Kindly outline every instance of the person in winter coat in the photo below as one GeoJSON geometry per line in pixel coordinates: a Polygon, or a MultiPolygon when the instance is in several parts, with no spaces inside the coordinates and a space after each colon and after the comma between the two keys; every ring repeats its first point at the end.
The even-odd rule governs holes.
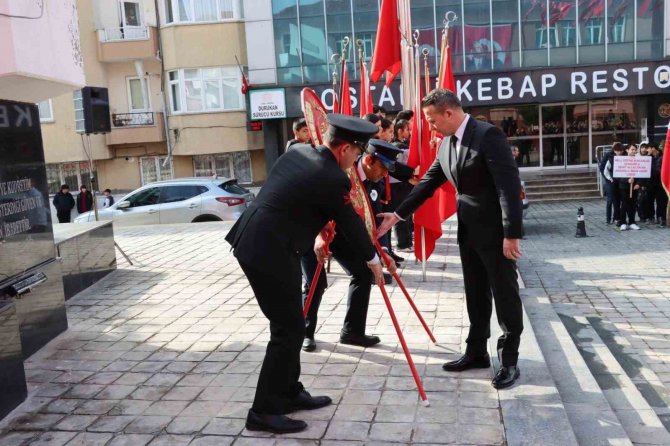
{"type": "Polygon", "coordinates": [[[77,209],[80,215],[93,209],[93,198],[91,192],[87,190],[86,186],[82,185],[80,188],[79,194],[77,198],[77,209]]]}
{"type": "Polygon", "coordinates": [[[71,223],[71,211],[75,205],[75,201],[72,195],[69,191],[69,186],[65,184],[61,186],[60,192],[55,195],[53,200],[53,204],[57,212],[57,216],[59,223],[71,223]]]}
{"type": "Polygon", "coordinates": [[[613,149],[611,153],[606,154],[603,160],[603,164],[602,173],[605,180],[604,187],[607,198],[606,207],[606,219],[608,224],[618,223],[621,218],[621,194],[619,189],[617,180],[613,176],[614,156],[622,156],[624,153],[623,145],[619,142],[615,142],[613,145],[613,149]]]}

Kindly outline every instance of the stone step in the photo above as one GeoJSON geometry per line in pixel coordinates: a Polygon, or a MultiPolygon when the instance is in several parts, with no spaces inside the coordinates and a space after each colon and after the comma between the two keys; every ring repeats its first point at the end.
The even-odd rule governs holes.
{"type": "Polygon", "coordinates": [[[582,177],[553,177],[542,179],[536,179],[528,180],[522,178],[524,182],[526,187],[533,187],[547,185],[567,185],[571,184],[582,183],[597,184],[597,178],[594,176],[586,176],[582,177]]]}
{"type": "Polygon", "coordinates": [[[529,186],[527,184],[525,188],[527,194],[543,193],[552,192],[567,192],[576,191],[593,190],[597,190],[597,182],[580,182],[582,183],[558,184],[553,184],[547,185],[546,184],[529,186]]]}
{"type": "MultiPolygon", "coordinates": [[[[641,358],[630,347],[626,348],[623,342],[616,340],[623,338],[611,324],[607,329],[599,317],[585,317],[574,303],[554,303],[552,305],[566,330],[608,402],[610,407],[632,443],[636,445],[670,445],[670,433],[667,426],[670,422],[667,418],[670,411],[667,403],[670,399],[665,388],[653,372],[641,362],[641,358]],[[665,425],[661,417],[666,419],[665,425]]],[[[581,389],[577,388],[578,393],[585,394],[581,389]]]]}
{"type": "Polygon", "coordinates": [[[532,208],[532,203],[534,202],[555,201],[560,200],[583,199],[600,198],[600,192],[596,188],[591,190],[584,190],[568,192],[547,192],[531,193],[527,192],[526,196],[530,202],[532,208]]]}
{"type": "MultiPolygon", "coordinates": [[[[520,289],[523,303],[552,379],[551,385],[557,388],[572,428],[580,445],[632,445],[629,436],[620,422],[568,332],[555,310],[544,290],[539,287],[529,289],[520,289]]],[[[525,330],[522,339],[522,345],[525,341],[525,330]]]]}

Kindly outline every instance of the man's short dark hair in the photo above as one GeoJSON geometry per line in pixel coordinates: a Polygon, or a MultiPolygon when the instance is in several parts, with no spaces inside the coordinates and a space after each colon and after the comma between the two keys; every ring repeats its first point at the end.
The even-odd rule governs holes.
{"type": "Polygon", "coordinates": [[[304,118],[298,118],[293,121],[293,123],[292,127],[294,132],[298,132],[299,131],[303,128],[308,127],[304,118]]]}
{"type": "Polygon", "coordinates": [[[401,110],[396,116],[395,121],[404,120],[410,121],[414,116],[414,114],[413,110],[401,110]]]}
{"type": "Polygon", "coordinates": [[[373,105],[373,112],[374,114],[381,113],[385,114],[387,113],[385,109],[381,106],[375,105],[373,105]]]}
{"type": "Polygon", "coordinates": [[[60,190],[63,191],[61,190],[68,189],[69,191],[70,187],[66,184],[62,184],[60,190]]]}
{"type": "Polygon", "coordinates": [[[102,192],[106,192],[111,194],[111,190],[108,188],[106,189],[102,192]]]}
{"type": "Polygon", "coordinates": [[[438,88],[428,93],[421,101],[421,107],[423,108],[433,106],[439,111],[442,112],[446,109],[458,109],[462,108],[460,101],[454,92],[446,89],[438,88]]]}
{"type": "Polygon", "coordinates": [[[613,143],[612,148],[613,151],[623,151],[624,149],[623,145],[622,143],[617,141],[613,143]]]}
{"type": "Polygon", "coordinates": [[[393,125],[392,121],[388,119],[384,118],[381,118],[381,126],[382,130],[387,130],[387,129],[392,127],[393,125]]]}
{"type": "Polygon", "coordinates": [[[363,119],[374,124],[375,124],[381,120],[382,118],[379,116],[373,113],[369,113],[365,115],[364,115],[363,119]]]}

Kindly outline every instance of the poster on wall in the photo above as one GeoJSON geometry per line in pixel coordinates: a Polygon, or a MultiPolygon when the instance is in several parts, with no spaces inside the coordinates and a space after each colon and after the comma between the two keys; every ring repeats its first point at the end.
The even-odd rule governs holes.
{"type": "Polygon", "coordinates": [[[279,119],[287,118],[286,109],[285,90],[282,88],[271,89],[255,90],[250,91],[250,120],[256,120],[279,119]]]}

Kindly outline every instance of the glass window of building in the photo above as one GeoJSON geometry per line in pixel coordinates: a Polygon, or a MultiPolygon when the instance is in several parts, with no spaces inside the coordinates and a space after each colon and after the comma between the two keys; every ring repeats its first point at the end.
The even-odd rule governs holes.
{"type": "MultiPolygon", "coordinates": [[[[494,52],[490,11],[488,1],[476,0],[472,1],[464,2],[461,18],[463,25],[461,32],[461,39],[456,39],[456,42],[464,42],[463,48],[465,67],[465,72],[491,71],[494,67],[494,52]]],[[[511,41],[511,26],[506,28],[501,32],[510,34],[504,38],[511,41]]],[[[502,39],[501,35],[498,39],[502,39]]]]}
{"type": "Polygon", "coordinates": [[[37,103],[39,112],[40,122],[43,123],[54,122],[53,113],[51,99],[47,99],[47,100],[37,103]]]}
{"type": "Polygon", "coordinates": [[[165,0],[166,23],[182,23],[213,22],[231,20],[237,20],[242,18],[241,7],[239,0],[165,0]]]}
{"type": "Polygon", "coordinates": [[[545,2],[539,2],[535,0],[521,0],[521,36],[522,58],[521,66],[526,67],[537,67],[548,66],[548,52],[547,47],[551,42],[547,28],[547,22],[546,11],[543,13],[543,4],[545,5],[544,9],[546,10],[546,6],[545,2]],[[537,37],[544,31],[544,38],[537,37]]]}
{"type": "Polygon", "coordinates": [[[520,16],[519,11],[519,4],[518,0],[501,0],[497,1],[493,1],[491,7],[493,23],[494,68],[499,69],[512,68],[520,66],[519,47],[519,20],[520,16]]]}
{"type": "Polygon", "coordinates": [[[296,0],[273,0],[272,4],[273,8],[273,22],[275,42],[277,73],[277,79],[279,83],[292,84],[297,84],[302,83],[303,79],[301,57],[301,49],[300,34],[298,22],[298,6],[296,0]]]}
{"type": "Polygon", "coordinates": [[[434,0],[436,26],[438,30],[437,35],[437,57],[439,62],[441,56],[440,52],[441,48],[441,39],[444,26],[445,15],[449,12],[454,12],[459,18],[459,20],[450,25],[449,40],[453,60],[452,67],[454,73],[462,73],[464,69],[463,60],[463,46],[460,42],[462,41],[462,28],[460,18],[461,16],[461,2],[458,0],[434,0]]]}
{"type": "Polygon", "coordinates": [[[328,63],[330,56],[326,43],[325,26],[324,3],[320,0],[299,0],[300,29],[300,34],[302,53],[302,60],[305,83],[316,82],[327,82],[329,78],[328,67],[328,63]]]}
{"type": "Polygon", "coordinates": [[[617,140],[629,144],[638,143],[639,129],[635,112],[634,98],[615,98],[615,99],[592,101],[591,104],[592,147],[609,144],[617,140]]]}
{"type": "Polygon", "coordinates": [[[153,182],[173,179],[172,164],[168,157],[164,156],[151,156],[149,157],[141,157],[140,160],[142,185],[148,184],[153,182]]]}
{"type": "Polygon", "coordinates": [[[207,155],[197,155],[193,157],[195,176],[210,176],[217,175],[228,178],[237,179],[240,184],[248,184],[252,182],[250,155],[248,151],[239,151],[226,153],[207,155]]]}
{"type": "Polygon", "coordinates": [[[411,10],[412,28],[419,31],[419,46],[422,75],[424,70],[424,62],[423,51],[425,48],[428,52],[428,68],[431,75],[437,74],[437,58],[441,42],[441,28],[436,33],[435,20],[435,14],[434,5],[432,0],[417,0],[411,2],[411,10]]]}
{"type": "Polygon", "coordinates": [[[50,194],[54,194],[60,191],[60,185],[67,184],[70,188],[71,192],[76,192],[81,185],[86,185],[90,190],[90,178],[93,177],[97,178],[97,172],[94,167],[92,171],[88,162],[71,162],[69,163],[59,163],[47,164],[46,168],[48,185],[50,194]]]}
{"type": "Polygon", "coordinates": [[[78,133],[82,133],[85,131],[84,112],[83,107],[82,90],[75,90],[73,94],[74,114],[75,130],[78,133]]]}
{"type": "Polygon", "coordinates": [[[241,84],[240,73],[237,67],[211,67],[213,68],[190,69],[183,69],[170,72],[168,78],[170,101],[173,113],[243,110],[244,103],[241,91],[241,84]]]}
{"type": "Polygon", "coordinates": [[[665,1],[661,0],[638,0],[637,22],[635,32],[637,39],[636,59],[640,59],[644,60],[656,58],[662,58],[664,54],[664,38],[664,21],[665,1]]]}
{"type": "Polygon", "coordinates": [[[540,167],[539,112],[539,107],[535,105],[513,106],[482,107],[466,107],[466,111],[474,118],[480,120],[491,123],[499,128],[508,138],[509,145],[515,145],[519,148],[520,154],[517,160],[519,167],[540,167]]]}
{"type": "Polygon", "coordinates": [[[355,0],[352,2],[353,10],[353,19],[354,29],[350,60],[355,61],[355,72],[357,77],[359,77],[358,69],[359,63],[359,56],[356,41],[360,39],[362,41],[365,61],[371,61],[373,53],[376,36],[379,13],[379,3],[375,0],[355,0]]]}

